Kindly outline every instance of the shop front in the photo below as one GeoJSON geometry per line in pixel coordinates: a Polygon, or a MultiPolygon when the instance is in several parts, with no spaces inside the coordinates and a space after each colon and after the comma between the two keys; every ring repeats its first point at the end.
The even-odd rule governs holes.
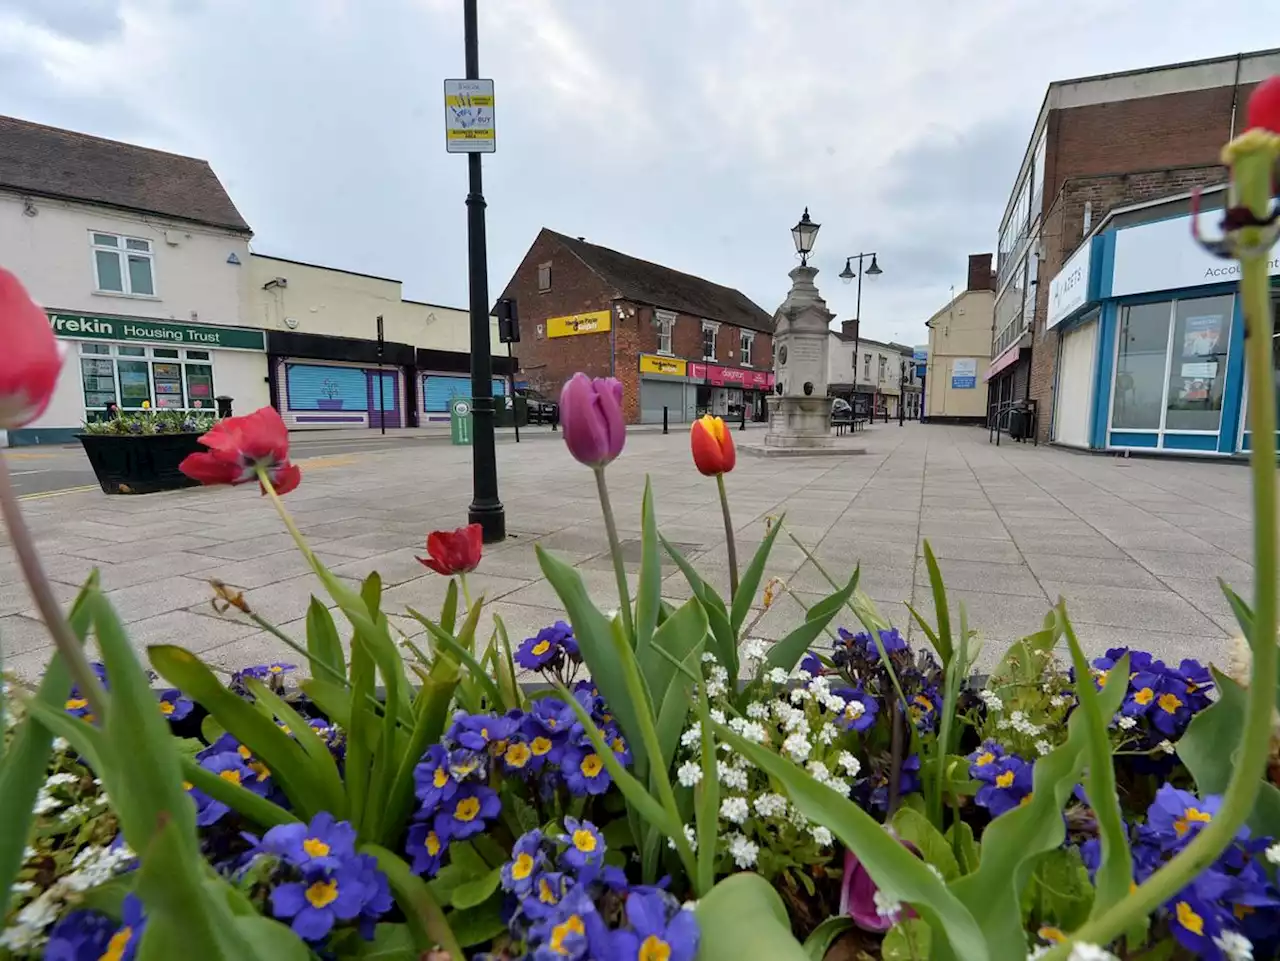
{"type": "Polygon", "coordinates": [[[395,428],[415,425],[412,378],[406,375],[413,370],[414,349],[408,345],[385,341],[379,353],[377,341],[278,331],[268,332],[270,369],[275,405],[290,429],[395,428]]]}
{"type": "Polygon", "coordinates": [[[55,336],[68,344],[67,356],[48,409],[28,427],[9,432],[8,439],[12,446],[70,442],[83,424],[105,418],[112,406],[124,411],[154,410],[217,411],[216,397],[230,396],[237,412],[248,412],[269,402],[264,382],[266,371],[264,331],[254,329],[215,325],[196,325],[134,317],[53,311],[47,313],[55,336]]]}
{"type": "Polygon", "coordinates": [[[1096,307],[1099,271],[1094,266],[1101,256],[1101,242],[1096,238],[1086,243],[1070,257],[1050,284],[1045,328],[1058,334],[1056,371],[1050,427],[1050,440],[1059,445],[1081,448],[1090,447],[1093,400],[1096,388],[1100,310],[1096,307]]]}
{"type": "Polygon", "coordinates": [[[745,413],[746,419],[754,421],[766,421],[768,416],[765,400],[775,384],[773,372],[752,369],[691,362],[687,366],[689,380],[697,383],[696,414],[708,413],[731,420],[740,420],[745,413]]]}
{"type": "Polygon", "coordinates": [[[663,355],[641,354],[639,360],[640,406],[640,423],[649,424],[669,423],[691,423],[696,416],[698,388],[689,382],[689,363],[682,359],[663,355]]]}

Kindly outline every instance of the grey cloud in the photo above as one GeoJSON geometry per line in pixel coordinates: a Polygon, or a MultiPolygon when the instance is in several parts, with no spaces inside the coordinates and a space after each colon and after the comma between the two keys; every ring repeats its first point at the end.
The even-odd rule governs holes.
{"type": "Polygon", "coordinates": [[[0,11],[15,13],[26,22],[43,27],[69,38],[89,43],[96,43],[119,34],[123,26],[122,0],[2,0],[0,11]]]}

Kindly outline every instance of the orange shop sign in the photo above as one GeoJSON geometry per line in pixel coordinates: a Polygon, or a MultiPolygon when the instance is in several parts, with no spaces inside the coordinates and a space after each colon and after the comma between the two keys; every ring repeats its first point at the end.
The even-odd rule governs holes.
{"type": "Polygon", "coordinates": [[[546,322],[547,338],[553,338],[607,332],[611,329],[611,310],[597,311],[567,316],[549,318],[546,322]]]}
{"type": "Polygon", "coordinates": [[[682,377],[687,375],[687,362],[683,359],[647,354],[640,354],[639,368],[641,373],[648,373],[682,377]]]}

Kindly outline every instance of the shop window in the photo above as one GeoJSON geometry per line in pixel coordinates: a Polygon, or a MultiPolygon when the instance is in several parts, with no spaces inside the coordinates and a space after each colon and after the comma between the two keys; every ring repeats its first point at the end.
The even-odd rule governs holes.
{"type": "Polygon", "coordinates": [[[95,355],[81,357],[82,382],[86,408],[105,408],[110,404],[118,404],[114,361],[107,357],[96,356],[100,353],[109,353],[109,349],[95,345],[83,345],[81,353],[95,355]]]}
{"type": "MultiPolygon", "coordinates": [[[[188,402],[190,407],[198,409],[202,408],[213,409],[215,406],[213,390],[213,375],[212,366],[205,364],[186,364],[185,369],[185,379],[188,402]]],[[[196,352],[188,352],[189,357],[196,352]]]]}
{"type": "Polygon", "coordinates": [[[1167,395],[1166,430],[1218,431],[1220,422],[1234,297],[1230,295],[1177,301],[1175,308],[1172,354],[1167,395]]]}
{"type": "Polygon", "coordinates": [[[754,334],[744,331],[740,332],[740,363],[744,366],[751,366],[752,362],[751,356],[754,339],[754,334]]]}
{"type": "Polygon", "coordinates": [[[192,360],[210,360],[209,351],[181,351],[175,348],[147,347],[82,343],[80,347],[83,397],[87,416],[91,419],[111,404],[117,404],[123,409],[140,410],[145,402],[158,409],[212,409],[214,405],[213,368],[211,363],[187,363],[192,360]]]}
{"type": "Polygon", "coordinates": [[[1171,303],[1166,302],[1123,307],[1118,334],[1117,360],[1112,419],[1113,428],[1159,430],[1165,393],[1164,389],[1171,303]]]}
{"type": "Polygon", "coordinates": [[[153,253],[151,242],[144,239],[94,232],[91,236],[95,267],[97,291],[138,296],[155,296],[153,253]]]}
{"type": "Polygon", "coordinates": [[[117,364],[121,399],[120,406],[126,409],[138,409],[151,402],[151,392],[149,364],[144,360],[119,360],[117,364]]]}

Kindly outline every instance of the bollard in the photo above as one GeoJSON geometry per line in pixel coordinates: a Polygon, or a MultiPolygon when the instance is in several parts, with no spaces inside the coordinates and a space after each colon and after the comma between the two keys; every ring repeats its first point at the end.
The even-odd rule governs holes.
{"type": "Polygon", "coordinates": [[[663,433],[664,435],[668,434],[668,407],[664,405],[663,412],[663,433]]]}
{"type": "Polygon", "coordinates": [[[741,418],[739,428],[740,431],[744,431],[746,424],[746,406],[745,401],[741,407],[741,418]]]}

